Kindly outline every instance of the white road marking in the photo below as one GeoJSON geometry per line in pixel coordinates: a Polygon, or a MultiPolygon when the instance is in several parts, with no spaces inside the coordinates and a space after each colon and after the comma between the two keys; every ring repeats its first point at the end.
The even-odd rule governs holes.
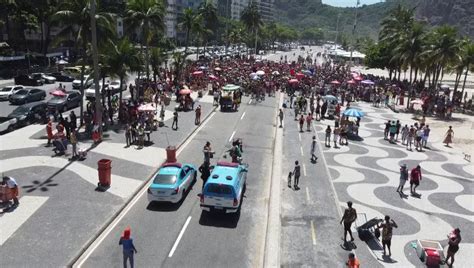
{"type": "Polygon", "coordinates": [[[302,146],[300,146],[300,150],[301,156],[304,156],[303,150],[302,146]]]}
{"type": "Polygon", "coordinates": [[[305,164],[301,165],[303,166],[303,172],[304,176],[307,176],[306,169],[306,168],[305,164]]]}
{"type": "Polygon", "coordinates": [[[299,140],[301,143],[302,140],[300,132],[298,135],[299,135],[299,140]]]}
{"type": "Polygon", "coordinates": [[[229,142],[231,142],[234,136],[236,131],[233,131],[228,141],[229,142]]]}
{"type": "Polygon", "coordinates": [[[2,230],[0,233],[0,246],[2,246],[8,239],[13,234],[47,201],[50,197],[38,196],[24,196],[19,199],[20,204],[13,212],[9,213],[4,213],[2,217],[0,217],[0,226],[2,226],[2,230]]]}
{"type": "MultiPolygon", "coordinates": [[[[142,196],[146,193],[148,188],[151,184],[153,180],[149,180],[146,184],[132,200],[125,208],[118,217],[113,220],[113,221],[99,237],[96,241],[94,241],[91,245],[78,260],[72,267],[81,267],[90,256],[117,225],[128,213],[134,206],[142,196]]],[[[210,120],[215,114],[215,110],[195,131],[179,148],[176,153],[177,157],[182,151],[194,138],[197,134],[210,120]]]]}
{"type": "Polygon", "coordinates": [[[184,225],[177,238],[177,239],[174,244],[168,256],[170,258],[172,257],[183,235],[191,219],[191,215],[190,217],[189,215],[184,225]]]}
{"type": "Polygon", "coordinates": [[[316,233],[313,220],[310,221],[311,225],[311,232],[313,245],[316,245],[316,233]]]}
{"type": "Polygon", "coordinates": [[[249,104],[251,104],[252,100],[251,98],[248,103],[249,104]]]}
{"type": "Polygon", "coordinates": [[[240,120],[242,120],[245,116],[246,112],[244,112],[241,117],[240,120]]]}
{"type": "Polygon", "coordinates": [[[306,188],[306,198],[308,203],[312,202],[311,201],[309,193],[309,190],[307,186],[306,188]]]}

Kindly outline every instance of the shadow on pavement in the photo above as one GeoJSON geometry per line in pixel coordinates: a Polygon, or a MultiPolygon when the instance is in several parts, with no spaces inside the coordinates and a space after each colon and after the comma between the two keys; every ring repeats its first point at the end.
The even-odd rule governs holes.
{"type": "Polygon", "coordinates": [[[210,213],[206,211],[202,211],[201,216],[199,220],[199,224],[205,226],[209,226],[227,228],[231,228],[233,229],[237,227],[240,217],[240,210],[236,213],[231,214],[217,213],[210,213]]]}

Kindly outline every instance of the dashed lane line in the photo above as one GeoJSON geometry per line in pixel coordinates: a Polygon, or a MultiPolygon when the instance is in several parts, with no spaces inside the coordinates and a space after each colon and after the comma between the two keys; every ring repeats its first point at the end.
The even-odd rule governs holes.
{"type": "Polygon", "coordinates": [[[312,202],[311,201],[309,192],[309,188],[307,186],[306,188],[306,198],[308,203],[312,202]]]}
{"type": "Polygon", "coordinates": [[[241,116],[240,120],[243,120],[244,116],[245,118],[246,112],[243,112],[242,116],[241,116]]]}
{"type": "Polygon", "coordinates": [[[310,221],[311,227],[311,233],[313,245],[316,245],[316,231],[314,225],[314,221],[312,220],[310,221]]]}
{"type": "Polygon", "coordinates": [[[228,141],[229,142],[231,142],[234,136],[236,131],[233,131],[228,141]]]}
{"type": "Polygon", "coordinates": [[[190,216],[188,216],[188,217],[176,240],[168,256],[170,258],[172,257],[183,235],[192,217],[190,216]]]}

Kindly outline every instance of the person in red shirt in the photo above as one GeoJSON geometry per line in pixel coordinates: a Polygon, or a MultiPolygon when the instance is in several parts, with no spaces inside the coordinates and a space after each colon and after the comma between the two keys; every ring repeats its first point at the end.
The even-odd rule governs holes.
{"type": "Polygon", "coordinates": [[[310,129],[312,118],[313,120],[312,116],[312,115],[313,114],[309,113],[306,118],[307,127],[307,131],[308,131],[312,130],[310,129]]]}
{"type": "Polygon", "coordinates": [[[52,121],[49,117],[48,122],[46,127],[47,137],[48,139],[47,146],[50,146],[51,145],[51,141],[53,138],[53,128],[52,121]]]}
{"type": "Polygon", "coordinates": [[[356,258],[354,253],[350,253],[349,256],[347,263],[346,261],[346,266],[349,268],[360,268],[360,263],[358,259],[359,258],[356,258]]]}
{"type": "Polygon", "coordinates": [[[420,182],[422,178],[420,165],[417,165],[416,167],[411,170],[410,179],[410,189],[412,194],[416,194],[416,189],[419,185],[420,182]]]}

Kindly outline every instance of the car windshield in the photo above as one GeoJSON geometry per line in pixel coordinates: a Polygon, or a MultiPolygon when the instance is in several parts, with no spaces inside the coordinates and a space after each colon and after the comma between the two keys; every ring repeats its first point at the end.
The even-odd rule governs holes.
{"type": "Polygon", "coordinates": [[[154,179],[153,182],[155,184],[173,184],[175,183],[177,178],[176,177],[175,175],[166,174],[157,174],[154,179]]]}
{"type": "Polygon", "coordinates": [[[1,89],[1,92],[7,92],[11,91],[12,88],[10,87],[5,87],[1,89]]]}
{"type": "Polygon", "coordinates": [[[28,112],[30,108],[24,106],[20,106],[18,107],[14,110],[13,110],[12,114],[24,114],[28,112]]]}
{"type": "Polygon", "coordinates": [[[232,195],[232,190],[229,186],[225,185],[215,184],[209,184],[207,187],[207,191],[213,193],[221,195],[232,195]]]}
{"type": "Polygon", "coordinates": [[[23,89],[18,91],[15,93],[18,95],[24,95],[28,94],[28,91],[23,89]]]}

